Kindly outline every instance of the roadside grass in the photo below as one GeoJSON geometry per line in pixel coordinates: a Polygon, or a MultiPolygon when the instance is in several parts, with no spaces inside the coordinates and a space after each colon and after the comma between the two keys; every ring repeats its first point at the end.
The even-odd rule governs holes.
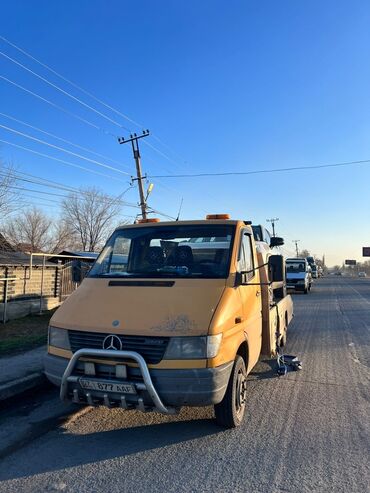
{"type": "Polygon", "coordinates": [[[31,315],[21,318],[9,321],[5,324],[0,324],[0,358],[25,351],[43,345],[47,343],[47,332],[49,321],[55,310],[50,310],[41,315],[31,315]]]}

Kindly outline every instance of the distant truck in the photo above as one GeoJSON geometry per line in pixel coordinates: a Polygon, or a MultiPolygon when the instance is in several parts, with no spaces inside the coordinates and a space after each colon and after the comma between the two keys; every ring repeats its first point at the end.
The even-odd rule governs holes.
{"type": "Polygon", "coordinates": [[[321,276],[319,274],[319,269],[317,263],[316,265],[315,258],[312,256],[307,256],[306,259],[311,269],[311,275],[313,279],[316,279],[321,276]]]}
{"type": "Polygon", "coordinates": [[[288,327],[293,315],[292,298],[286,293],[285,262],[282,255],[274,255],[265,241],[255,241],[250,221],[230,220],[228,215],[210,215],[204,220],[165,222],[151,219],[141,220],[138,224],[122,226],[115,230],[87,276],[80,285],[55,313],[50,322],[47,354],[45,360],[45,371],[49,380],[59,386],[62,400],[95,406],[100,405],[174,414],[183,406],[214,406],[216,421],[224,427],[236,427],[242,422],[247,401],[247,377],[261,355],[274,356],[279,346],[285,344],[288,327]]]}
{"type": "Polygon", "coordinates": [[[304,292],[304,294],[308,294],[311,289],[312,281],[311,268],[306,258],[286,258],[286,279],[287,289],[304,292]]]}
{"type": "Polygon", "coordinates": [[[311,270],[311,274],[313,279],[317,279],[319,276],[319,270],[317,264],[312,264],[311,266],[310,264],[311,270]]]}

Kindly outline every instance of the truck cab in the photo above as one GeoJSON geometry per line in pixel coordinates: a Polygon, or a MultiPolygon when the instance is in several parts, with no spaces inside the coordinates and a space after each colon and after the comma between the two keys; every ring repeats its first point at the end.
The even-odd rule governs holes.
{"type": "Polygon", "coordinates": [[[304,294],[308,294],[311,289],[312,281],[311,268],[306,258],[286,258],[286,281],[288,290],[292,290],[304,292],[304,294]]]}
{"type": "Polygon", "coordinates": [[[52,316],[49,329],[48,352],[45,359],[45,372],[50,381],[59,386],[62,399],[82,404],[101,405],[173,414],[182,406],[214,406],[216,419],[221,426],[237,427],[243,419],[247,397],[245,380],[262,353],[273,357],[279,345],[284,343],[293,312],[291,297],[286,295],[284,258],[268,253],[267,265],[258,251],[251,226],[243,221],[229,219],[227,215],[212,215],[203,220],[167,222],[148,220],[116,229],[81,285],[52,316]]]}
{"type": "Polygon", "coordinates": [[[311,269],[311,275],[313,279],[317,279],[319,277],[319,273],[318,266],[315,261],[315,258],[312,256],[307,256],[306,259],[311,269]]]}
{"type": "Polygon", "coordinates": [[[319,272],[318,267],[316,263],[310,265],[311,269],[311,274],[313,279],[317,279],[319,276],[319,272]]]}

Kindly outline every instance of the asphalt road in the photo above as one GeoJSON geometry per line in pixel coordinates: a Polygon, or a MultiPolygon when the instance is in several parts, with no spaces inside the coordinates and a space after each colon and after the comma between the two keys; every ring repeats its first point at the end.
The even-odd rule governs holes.
{"type": "Polygon", "coordinates": [[[215,425],[211,408],[197,409],[186,408],[176,417],[103,409],[87,409],[61,426],[57,426],[3,459],[0,465],[0,492],[28,492],[55,491],[76,492],[125,491],[178,492],[370,492],[370,279],[327,278],[317,281],[310,295],[294,295],[296,317],[289,331],[287,352],[299,355],[305,367],[301,372],[290,372],[287,376],[277,378],[268,361],[260,362],[249,379],[249,404],[244,423],[239,429],[225,431],[215,425]]]}

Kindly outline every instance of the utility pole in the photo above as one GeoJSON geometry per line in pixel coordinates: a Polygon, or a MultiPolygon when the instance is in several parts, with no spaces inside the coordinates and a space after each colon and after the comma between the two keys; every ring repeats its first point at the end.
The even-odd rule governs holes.
{"type": "Polygon", "coordinates": [[[137,177],[131,177],[132,182],[137,181],[138,185],[140,201],[141,214],[143,219],[147,219],[147,208],[146,197],[144,193],[143,180],[147,179],[146,175],[142,175],[141,163],[141,159],[138,140],[145,137],[149,136],[149,130],[144,130],[141,135],[137,135],[136,133],[130,134],[130,138],[126,138],[120,137],[118,139],[119,144],[125,144],[131,142],[132,146],[133,154],[135,160],[137,177]]]}
{"type": "Polygon", "coordinates": [[[266,219],[267,222],[271,222],[272,226],[273,234],[274,238],[276,236],[275,233],[275,222],[279,221],[279,218],[273,218],[269,219],[266,219]]]}
{"type": "Polygon", "coordinates": [[[298,242],[301,240],[292,240],[293,243],[295,243],[296,252],[296,256],[299,257],[298,242]]]}

